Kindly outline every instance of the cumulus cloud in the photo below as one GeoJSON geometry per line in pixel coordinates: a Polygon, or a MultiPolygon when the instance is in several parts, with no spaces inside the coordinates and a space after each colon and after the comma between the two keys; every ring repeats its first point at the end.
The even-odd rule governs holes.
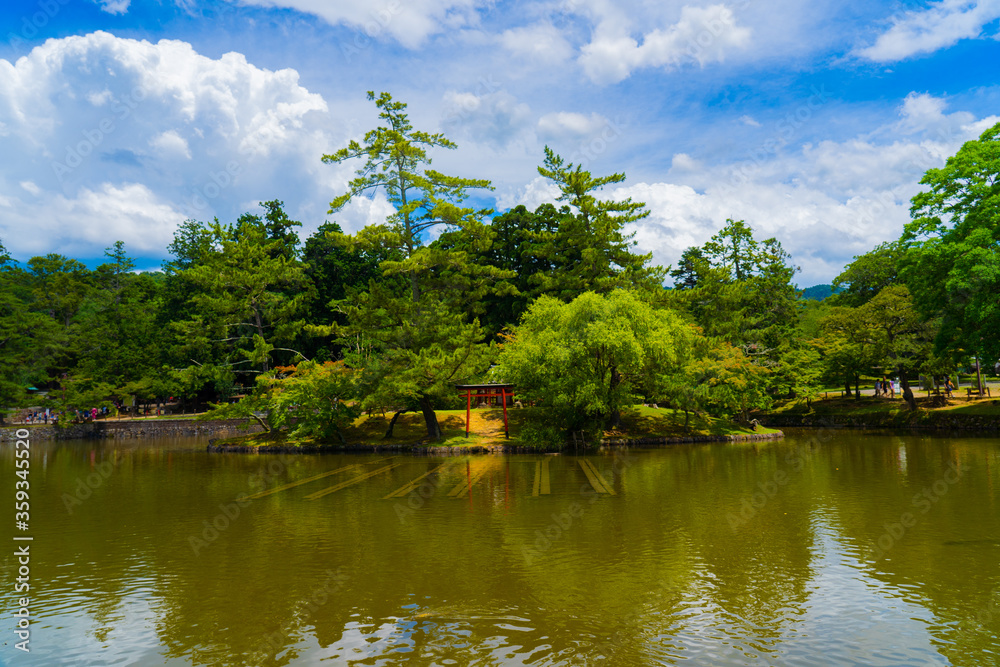
{"type": "MultiPolygon", "coordinates": [[[[747,220],[759,238],[776,237],[792,255],[792,262],[803,270],[796,279],[802,286],[830,281],[853,256],[866,252],[879,243],[897,238],[909,217],[909,199],[920,191],[919,180],[927,169],[939,166],[963,144],[1000,120],[996,117],[978,119],[964,111],[948,112],[946,100],[913,92],[898,104],[898,119],[891,119],[876,131],[841,141],[820,141],[773,153],[759,159],[708,165],[683,152],[674,155],[667,181],[629,184],[604,192],[602,197],[646,202],[651,216],[633,226],[640,251],[653,252],[655,263],[675,265],[685,248],[705,243],[730,218],[747,220]]],[[[534,180],[518,194],[504,199],[505,207],[521,203],[531,207],[553,200],[559,192],[543,178],[534,180]]]]}
{"type": "MultiPolygon", "coordinates": [[[[330,187],[342,190],[348,171],[320,164],[322,151],[343,139],[330,137],[326,102],[300,85],[295,70],[270,71],[250,65],[241,54],[229,53],[216,60],[200,55],[187,43],[166,39],[155,44],[97,33],[47,41],[13,63],[0,59],[0,125],[7,130],[0,143],[7,158],[0,167],[0,235],[9,249],[19,255],[39,249],[41,240],[77,257],[99,256],[104,247],[120,238],[136,249],[161,255],[177,223],[188,217],[203,219],[236,217],[243,202],[282,198],[293,207],[300,201],[330,201],[330,187]]],[[[322,223],[325,209],[305,222],[314,227],[322,223]]]]}
{"type": "Polygon", "coordinates": [[[603,21],[597,28],[591,42],[582,48],[579,62],[590,79],[596,83],[616,83],[628,77],[635,69],[649,67],[676,68],[686,63],[696,63],[700,66],[723,61],[731,51],[745,48],[750,44],[751,32],[749,28],[738,25],[731,9],[721,3],[705,7],[683,6],[678,23],[664,29],[658,28],[643,35],[641,43],[622,27],[620,21],[603,21]]]}
{"type": "Polygon", "coordinates": [[[258,6],[288,8],[318,16],[333,25],[344,24],[363,32],[368,37],[374,39],[387,34],[407,48],[418,48],[429,36],[445,31],[473,25],[477,22],[476,0],[372,0],[368,2],[357,2],[353,0],[240,0],[241,4],[258,6]]]}
{"type": "Polygon", "coordinates": [[[896,62],[916,55],[932,53],[940,49],[949,47],[961,40],[981,37],[984,26],[1000,18],[1000,0],[942,0],[922,10],[907,12],[892,19],[892,26],[878,37],[874,44],[857,50],[857,54],[864,58],[878,62],[896,62]]]}
{"type": "Polygon", "coordinates": [[[443,97],[444,116],[441,125],[448,137],[462,137],[497,148],[501,148],[526,141],[526,134],[530,129],[532,117],[530,107],[493,82],[484,79],[476,92],[462,91],[448,91],[443,97]]]}

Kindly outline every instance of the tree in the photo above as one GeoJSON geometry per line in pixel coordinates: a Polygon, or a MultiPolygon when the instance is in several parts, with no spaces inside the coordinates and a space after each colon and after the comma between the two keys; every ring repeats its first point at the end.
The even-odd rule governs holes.
{"type": "Polygon", "coordinates": [[[860,256],[855,256],[853,261],[833,280],[836,287],[844,287],[843,291],[835,295],[832,300],[835,304],[852,307],[862,306],[869,301],[883,289],[895,283],[898,278],[898,266],[903,253],[900,242],[887,242],[879,245],[874,249],[860,256]]]}
{"type": "Polygon", "coordinates": [[[259,424],[268,432],[285,429],[288,439],[298,444],[312,439],[326,444],[335,438],[344,443],[342,430],[351,425],[360,411],[348,401],[352,395],[352,372],[342,361],[318,363],[314,361],[303,361],[292,367],[281,367],[257,376],[254,391],[234,404],[217,405],[202,419],[237,418],[250,420],[259,424]]]}
{"type": "Polygon", "coordinates": [[[677,269],[670,271],[669,275],[674,281],[674,290],[681,290],[693,289],[698,286],[702,275],[709,271],[709,261],[705,256],[703,249],[698,247],[689,247],[683,251],[677,269]]]}
{"type": "Polygon", "coordinates": [[[517,384],[520,396],[550,408],[563,427],[574,430],[590,426],[617,428],[622,408],[636,402],[638,397],[665,393],[682,372],[694,344],[695,331],[671,311],[655,310],[631,291],[617,290],[605,295],[588,292],[568,303],[543,295],[531,305],[522,321],[503,343],[495,374],[505,382],[517,384]]]}
{"type": "Polygon", "coordinates": [[[938,352],[962,353],[988,363],[1000,358],[1000,304],[995,297],[1000,291],[1000,122],[982,133],[979,139],[967,142],[939,169],[928,169],[920,183],[930,188],[911,199],[911,220],[901,239],[906,251],[901,262],[901,276],[912,292],[915,305],[926,318],[941,317],[941,326],[935,342],[938,352]]]}
{"type": "MultiPolygon", "coordinates": [[[[400,259],[387,252],[374,252],[346,241],[341,228],[337,223],[326,222],[316,232],[305,241],[302,257],[305,267],[305,274],[311,283],[316,295],[309,307],[307,320],[312,323],[346,322],[343,313],[337,310],[336,305],[354,291],[367,289],[371,281],[380,279],[382,275],[381,262],[391,259],[400,259]]],[[[310,341],[301,346],[306,356],[318,360],[327,360],[333,352],[310,341]]]]}
{"type": "Polygon", "coordinates": [[[223,225],[216,221],[204,226],[210,238],[211,251],[200,255],[198,261],[180,273],[191,286],[189,318],[172,323],[173,328],[182,341],[181,346],[187,358],[196,363],[218,363],[229,367],[249,362],[265,372],[270,366],[271,351],[278,350],[286,358],[298,358],[294,350],[274,346],[291,342],[304,326],[304,309],[311,296],[303,265],[296,259],[289,257],[287,239],[280,234],[274,239],[268,226],[258,216],[244,215],[233,225],[223,225]]]}
{"type": "Polygon", "coordinates": [[[478,375],[489,364],[489,350],[482,342],[484,331],[467,313],[481,307],[480,299],[494,289],[495,281],[513,275],[495,267],[473,263],[466,248],[483,250],[492,242],[492,230],[481,220],[491,212],[462,206],[470,189],[492,189],[488,180],[449,176],[429,168],[431,161],[427,151],[436,148],[453,149],[457,146],[443,135],[414,130],[405,112],[406,104],[394,101],[388,93],[367,96],[374,101],[384,124],[366,133],[363,143],[353,140],[346,147],[322,158],[328,164],[364,159],[346,193],[331,201],[331,214],[341,209],[356,197],[381,192],[395,210],[384,223],[370,225],[346,241],[374,254],[392,257],[380,263],[384,277],[402,276],[407,281],[406,295],[395,289],[391,280],[372,286],[368,293],[351,295],[336,307],[346,316],[346,324],[333,324],[324,331],[339,334],[341,343],[356,350],[345,355],[351,365],[359,370],[364,404],[374,400],[405,410],[419,408],[423,414],[429,438],[442,438],[434,407],[451,383],[478,375]],[[425,245],[425,234],[440,226],[458,236],[450,245],[425,245]]]}
{"type": "Polygon", "coordinates": [[[4,420],[7,409],[22,405],[27,396],[27,387],[44,376],[44,365],[40,369],[37,359],[39,352],[44,349],[51,337],[54,324],[51,319],[30,309],[30,293],[26,288],[24,274],[11,258],[0,241],[0,425],[4,420]]]}
{"type": "Polygon", "coordinates": [[[118,241],[104,252],[109,261],[99,266],[94,273],[95,288],[88,299],[81,307],[80,362],[76,369],[78,382],[85,378],[119,387],[140,378],[153,368],[159,368],[161,331],[157,324],[160,306],[159,285],[154,277],[145,273],[135,274],[135,262],[128,256],[123,242],[118,241]]]}
{"type": "Polygon", "coordinates": [[[918,408],[907,377],[916,372],[927,362],[931,355],[932,326],[916,311],[908,287],[901,285],[892,285],[885,288],[860,309],[861,318],[872,335],[875,358],[887,367],[894,368],[900,379],[903,397],[912,411],[918,408]]]}
{"type": "Polygon", "coordinates": [[[596,177],[578,165],[567,163],[546,145],[544,165],[537,168],[539,174],[551,180],[560,190],[559,202],[567,202],[571,215],[561,215],[557,229],[536,235],[540,242],[536,255],[553,265],[549,272],[536,274],[537,294],[548,294],[568,302],[584,292],[608,293],[617,288],[661,289],[664,277],[662,268],[649,266],[651,254],[638,255],[633,252],[635,232],[627,233],[624,228],[649,216],[644,203],[634,202],[629,198],[619,201],[597,199],[596,193],[606,186],[625,181],[625,173],[596,177]]]}

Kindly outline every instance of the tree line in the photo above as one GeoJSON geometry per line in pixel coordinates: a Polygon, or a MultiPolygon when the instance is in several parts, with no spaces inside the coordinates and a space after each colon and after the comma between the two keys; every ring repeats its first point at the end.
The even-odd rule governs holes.
{"type": "Polygon", "coordinates": [[[379,112],[380,125],[322,160],[357,167],[346,191],[331,202],[331,215],[360,197],[384,196],[395,212],[351,236],[331,221],[303,241],[280,200],[267,201],[232,222],[188,220],[178,227],[160,272],[138,272],[121,241],[106,249],[106,262],[92,270],[76,260],[53,253],[17,263],[0,247],[0,401],[8,410],[34,402],[28,387],[48,390],[47,405],[61,409],[177,399],[191,408],[220,403],[216,415],[253,417],[268,429],[289,428],[297,435],[334,438],[362,409],[421,412],[430,438],[442,436],[435,411],[455,404],[454,383],[512,381],[523,399],[534,402],[546,417],[538,432],[616,428],[624,408],[640,401],[742,420],[786,397],[809,400],[820,387],[837,384],[849,391],[867,376],[898,375],[908,404],[916,406],[909,380],[919,374],[939,379],[970,359],[1000,359],[998,331],[1000,123],[967,144],[940,169],[928,170],[902,237],[855,258],[834,282],[844,290],[822,302],[802,300],[793,280],[798,270],[777,238],[759,239],[744,221],[729,219],[705,245],[686,249],[676,267],[656,267],[627,230],[650,214],[642,202],[605,198],[601,191],[625,180],[624,173],[597,176],[546,148],[538,173],[556,186],[560,196],[532,211],[521,205],[500,215],[470,204],[475,194],[493,189],[488,180],[446,175],[431,168],[433,153],[457,148],[447,137],[412,128],[403,102],[369,92],[379,112]]]}

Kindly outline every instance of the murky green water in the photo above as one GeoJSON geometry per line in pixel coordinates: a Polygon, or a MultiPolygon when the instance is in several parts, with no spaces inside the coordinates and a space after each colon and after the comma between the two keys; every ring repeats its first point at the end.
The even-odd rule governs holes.
{"type": "Polygon", "coordinates": [[[1000,439],[802,432],[781,442],[753,445],[697,444],[605,455],[480,457],[206,455],[199,440],[31,443],[31,528],[21,533],[14,525],[15,457],[10,443],[0,453],[2,612],[0,664],[7,665],[918,665],[994,665],[1000,661],[1000,439]],[[30,535],[30,654],[15,649],[16,578],[15,535],[30,535]],[[332,474],[247,501],[238,498],[326,473],[332,474]],[[432,470],[412,491],[405,484],[432,470]]]}

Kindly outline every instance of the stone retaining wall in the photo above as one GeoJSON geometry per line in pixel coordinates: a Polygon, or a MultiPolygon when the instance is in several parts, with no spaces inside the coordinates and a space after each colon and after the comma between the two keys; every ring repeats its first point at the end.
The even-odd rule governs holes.
{"type": "Polygon", "coordinates": [[[20,425],[0,429],[0,442],[14,440],[16,430],[25,429],[29,431],[31,440],[76,439],[124,439],[158,437],[203,436],[257,432],[261,430],[258,424],[245,431],[240,431],[239,426],[246,423],[242,420],[211,420],[155,419],[157,420],[113,421],[100,421],[83,424],[74,424],[61,428],[51,425],[20,425]]]}
{"type": "Polygon", "coordinates": [[[950,415],[942,413],[916,413],[909,419],[891,416],[867,415],[783,415],[767,416],[760,419],[763,424],[771,428],[790,427],[823,428],[888,429],[907,429],[957,431],[975,431],[989,433],[1000,431],[1000,418],[993,416],[961,415],[950,415]]]}

